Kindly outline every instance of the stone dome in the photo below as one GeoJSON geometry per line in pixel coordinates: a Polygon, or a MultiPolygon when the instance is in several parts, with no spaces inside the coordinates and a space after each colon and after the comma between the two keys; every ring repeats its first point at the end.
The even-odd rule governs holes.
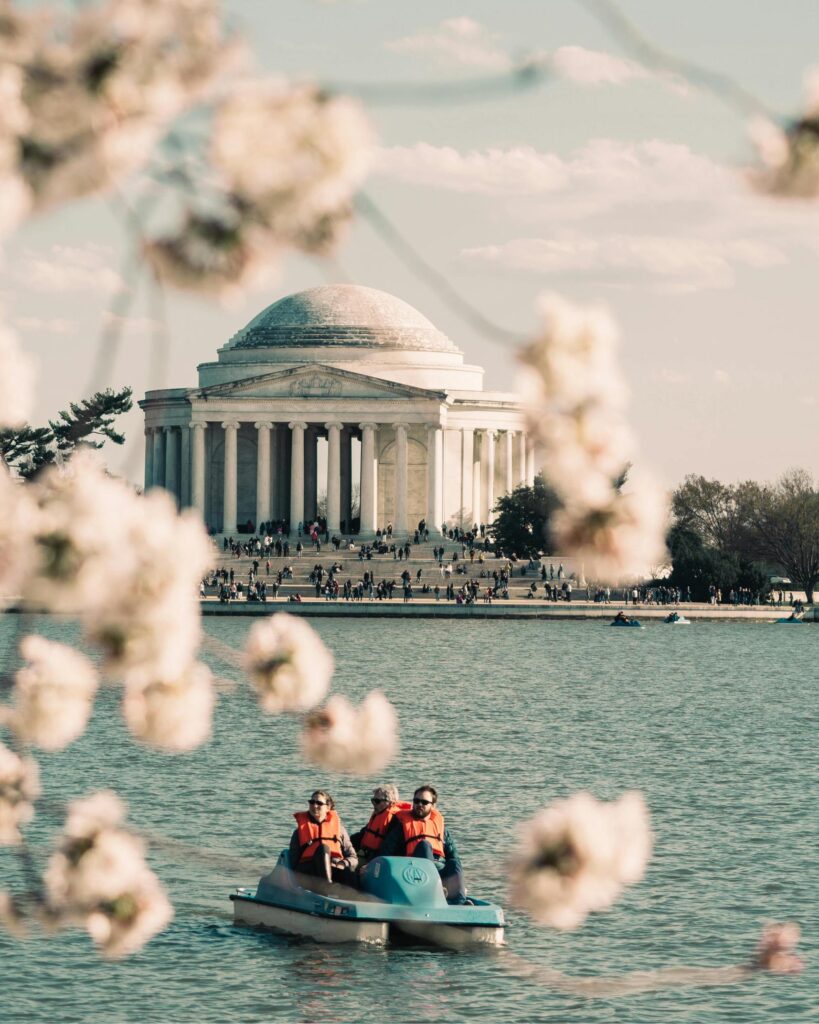
{"type": "Polygon", "coordinates": [[[320,347],[324,346],[459,353],[454,344],[423,315],[403,300],[380,290],[351,284],[339,284],[313,288],[287,296],[267,307],[231,338],[227,348],[234,349],[320,347]]]}

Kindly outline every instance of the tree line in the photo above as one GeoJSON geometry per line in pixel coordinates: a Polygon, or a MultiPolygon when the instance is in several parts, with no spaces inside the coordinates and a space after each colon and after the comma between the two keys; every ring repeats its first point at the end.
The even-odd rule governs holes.
{"type": "MultiPolygon", "coordinates": [[[[732,485],[690,474],[672,494],[667,544],[671,559],[669,585],[691,590],[692,600],[706,601],[712,586],[726,593],[746,587],[753,593],[767,593],[772,576],[780,575],[790,580],[792,589],[803,591],[810,602],[819,582],[819,490],[808,472],[794,468],[772,484],[747,481],[732,485]]],[[[552,550],[550,524],[560,501],[541,473],[532,486],[521,486],[495,503],[492,531],[497,546],[507,553],[525,557],[552,550]]],[[[626,473],[618,483],[625,484],[626,473]]]]}

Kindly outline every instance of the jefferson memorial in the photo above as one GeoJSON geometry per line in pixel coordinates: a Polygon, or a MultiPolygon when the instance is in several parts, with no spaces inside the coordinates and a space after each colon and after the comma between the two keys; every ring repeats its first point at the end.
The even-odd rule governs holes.
{"type": "Polygon", "coordinates": [[[145,415],[145,487],[167,487],[181,507],[194,506],[214,534],[235,535],[240,525],[282,521],[291,532],[317,516],[319,500],[326,500],[327,530],[370,536],[391,522],[395,535],[403,536],[423,518],[433,536],[445,525],[465,527],[491,522],[491,510],[498,496],[535,479],[535,460],[516,395],[484,389],[484,369],[464,362],[463,353],[423,315],[402,300],[375,289],[346,284],[318,287],[287,296],[267,307],[217,351],[217,360],[198,366],[198,387],[149,391],[139,404],[145,415]]]}

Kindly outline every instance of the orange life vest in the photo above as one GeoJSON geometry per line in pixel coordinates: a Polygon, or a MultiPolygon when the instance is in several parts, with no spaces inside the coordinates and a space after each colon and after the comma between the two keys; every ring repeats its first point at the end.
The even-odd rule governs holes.
{"type": "Polygon", "coordinates": [[[294,812],[294,817],[298,824],[298,838],[300,849],[299,863],[309,860],[315,855],[319,845],[323,843],[329,847],[332,860],[343,860],[343,854],[340,837],[341,829],[340,820],[335,810],[328,810],[326,818],[320,824],[313,819],[307,811],[294,812]]]}
{"type": "Polygon", "coordinates": [[[382,844],[388,828],[394,816],[400,811],[411,811],[411,803],[393,803],[385,810],[378,813],[373,813],[368,823],[362,831],[360,846],[362,851],[371,857],[376,855],[382,844]]]}
{"type": "Polygon", "coordinates": [[[435,856],[444,857],[444,818],[434,806],[427,817],[422,819],[416,819],[410,811],[399,811],[396,815],[402,826],[405,845],[405,854],[411,857],[416,847],[421,840],[427,840],[430,845],[435,856]]]}

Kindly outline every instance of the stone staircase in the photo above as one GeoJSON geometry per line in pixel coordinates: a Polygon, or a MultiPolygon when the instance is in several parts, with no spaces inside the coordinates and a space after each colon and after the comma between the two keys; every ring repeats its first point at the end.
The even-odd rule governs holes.
{"type": "MultiPolygon", "coordinates": [[[[358,550],[341,549],[337,551],[322,542],[319,553],[313,544],[306,544],[300,558],[295,554],[295,542],[291,543],[291,554],[286,557],[270,556],[270,576],[266,572],[264,556],[258,556],[259,565],[258,578],[268,583],[275,582],[278,571],[289,564],[293,570],[293,578],[283,580],[278,593],[278,602],[287,601],[291,595],[299,594],[302,599],[317,599],[315,585],[308,578],[315,565],[322,565],[326,573],[334,563],[341,563],[342,569],[334,574],[341,588],[348,578],[354,584],[362,581],[365,572],[372,573],[376,587],[382,580],[395,582],[392,601],[403,601],[402,573],[407,569],[411,575],[414,600],[435,600],[434,593],[422,594],[422,586],[426,583],[431,589],[437,584],[440,588],[440,599],[445,600],[446,586],[451,581],[456,591],[467,581],[474,579],[483,590],[493,585],[492,573],[506,566],[508,560],[497,558],[493,552],[475,552],[474,560],[470,561],[468,549],[464,556],[459,542],[432,540],[412,546],[409,559],[395,559],[392,553],[374,555],[369,559],[360,560],[358,550]],[[445,549],[443,565],[452,564],[452,576],[444,575],[433,555],[433,548],[443,545],[445,549]],[[465,566],[466,573],[458,573],[458,566],[465,566]],[[416,578],[420,569],[421,579],[416,578]]],[[[523,570],[528,563],[524,560],[513,565],[509,583],[510,600],[530,600],[530,586],[533,581],[537,584],[535,599],[544,599],[544,589],[539,572],[523,570]]],[[[214,565],[216,569],[233,569],[236,581],[247,586],[254,558],[246,556],[236,557],[227,552],[220,551],[214,565]]],[[[548,571],[550,561],[554,563],[556,585],[558,567],[562,560],[565,578],[579,571],[571,559],[544,559],[548,571]]],[[[587,591],[577,586],[576,577],[572,581],[573,599],[584,599],[587,591]]],[[[208,586],[205,591],[208,598],[216,598],[219,588],[208,586]]],[[[317,600],[325,601],[323,594],[317,600]]]]}

